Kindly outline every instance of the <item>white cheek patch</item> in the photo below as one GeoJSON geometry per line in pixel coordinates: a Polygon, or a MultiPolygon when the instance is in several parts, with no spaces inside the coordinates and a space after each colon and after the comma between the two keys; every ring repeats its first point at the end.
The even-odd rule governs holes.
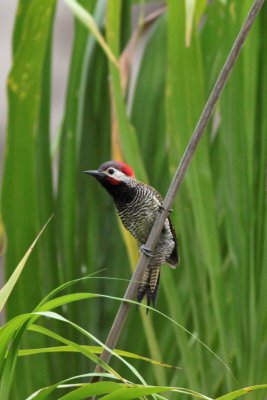
{"type": "Polygon", "coordinates": [[[117,184],[121,182],[125,181],[126,176],[125,175],[125,174],[120,171],[113,168],[114,172],[115,173],[111,174],[107,171],[109,170],[105,171],[107,178],[111,183],[116,184],[117,181],[117,184]]]}
{"type": "Polygon", "coordinates": [[[115,170],[114,174],[112,176],[113,178],[118,180],[123,181],[125,177],[125,173],[124,175],[121,171],[118,170],[115,170]]]}

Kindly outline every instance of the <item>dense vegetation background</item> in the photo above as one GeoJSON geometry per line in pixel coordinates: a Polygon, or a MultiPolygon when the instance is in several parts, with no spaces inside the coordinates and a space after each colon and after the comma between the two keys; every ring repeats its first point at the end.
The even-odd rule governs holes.
{"type": "MultiPolygon", "coordinates": [[[[164,195],[207,98],[253,0],[196,1],[169,0],[163,5],[156,2],[153,13],[147,16],[144,1],[118,0],[80,0],[80,4],[93,15],[107,42],[108,48],[106,54],[96,41],[95,32],[91,33],[80,21],[91,24],[87,14],[82,11],[74,22],[73,50],[69,65],[69,74],[64,113],[60,132],[51,139],[50,132],[51,79],[53,28],[56,0],[20,0],[14,25],[13,46],[13,64],[8,81],[9,110],[1,200],[1,216],[7,243],[5,254],[5,274],[8,278],[48,218],[54,216],[33,252],[25,269],[7,304],[6,320],[33,310],[45,295],[61,283],[95,273],[94,278],[80,281],[64,293],[89,292],[120,297],[124,292],[138,256],[137,246],[118,223],[111,200],[97,184],[80,172],[86,169],[93,169],[108,159],[122,159],[134,167],[138,178],[153,185],[164,195]],[[133,9],[136,17],[131,29],[133,9]]],[[[267,121],[267,8],[265,4],[246,43],[217,107],[210,125],[199,147],[177,198],[172,216],[177,231],[181,257],[180,267],[175,271],[163,267],[157,308],[188,329],[195,336],[190,336],[171,322],[154,313],[147,315],[132,309],[119,343],[119,348],[178,366],[183,370],[169,369],[137,361],[131,361],[149,384],[185,387],[214,397],[244,386],[267,382],[267,309],[266,304],[267,282],[267,224],[266,201],[267,121]],[[220,361],[195,339],[205,342],[231,369],[235,380],[220,361]]],[[[22,399],[37,389],[67,377],[93,371],[94,365],[81,353],[58,353],[12,358],[1,366],[1,383],[7,397],[11,387],[12,399],[22,399]]],[[[96,298],[72,303],[57,309],[59,313],[104,341],[118,307],[118,302],[107,298],[96,298]]],[[[57,341],[36,328],[27,331],[24,324],[23,338],[10,336],[16,349],[42,348],[59,345],[57,341]]],[[[94,344],[71,326],[58,321],[41,318],[36,324],[80,344],[94,344]]],[[[134,381],[133,374],[115,359],[111,365],[126,378],[134,381]]],[[[176,393],[163,398],[178,398],[176,393]]],[[[263,398],[260,392],[252,398],[263,398]]],[[[1,243],[5,240],[1,229],[1,243]]]]}

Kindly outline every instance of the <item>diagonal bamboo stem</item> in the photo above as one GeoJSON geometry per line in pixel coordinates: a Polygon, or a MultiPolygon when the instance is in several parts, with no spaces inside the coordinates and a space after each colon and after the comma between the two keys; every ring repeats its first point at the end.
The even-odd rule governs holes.
{"type": "MultiPolygon", "coordinates": [[[[146,244],[147,248],[153,251],[157,243],[165,221],[174,202],[175,198],[185,174],[189,166],[198,144],[202,136],[218,100],[226,83],[230,73],[239,55],[243,44],[246,39],[251,28],[265,0],[255,0],[246,18],[234,43],[206,104],[196,126],[192,136],[170,186],[163,203],[163,210],[159,215],[152,229],[146,244]]],[[[115,348],[128,315],[130,303],[122,302],[112,325],[105,344],[109,348],[113,350],[115,348]]],[[[150,258],[142,253],[134,273],[123,298],[126,300],[134,300],[137,289],[138,283],[141,279],[150,258]]],[[[112,354],[105,349],[101,355],[101,359],[107,363],[109,363],[112,354]]],[[[98,376],[93,378],[92,383],[101,380],[101,377],[98,376]]],[[[103,370],[98,365],[94,371],[98,373],[103,370]]]]}

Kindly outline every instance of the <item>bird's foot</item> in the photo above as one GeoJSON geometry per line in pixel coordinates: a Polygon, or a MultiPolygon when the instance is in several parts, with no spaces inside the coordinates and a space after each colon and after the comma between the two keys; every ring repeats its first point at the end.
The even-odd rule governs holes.
{"type": "Polygon", "coordinates": [[[144,253],[146,256],[151,257],[153,256],[153,251],[152,253],[151,249],[147,248],[145,245],[141,245],[140,248],[140,252],[144,253]]]}
{"type": "MultiPolygon", "coordinates": [[[[165,211],[165,207],[163,205],[159,205],[159,210],[157,210],[161,213],[163,211],[165,211]]],[[[170,208],[169,213],[173,212],[173,209],[171,209],[170,208]]]]}

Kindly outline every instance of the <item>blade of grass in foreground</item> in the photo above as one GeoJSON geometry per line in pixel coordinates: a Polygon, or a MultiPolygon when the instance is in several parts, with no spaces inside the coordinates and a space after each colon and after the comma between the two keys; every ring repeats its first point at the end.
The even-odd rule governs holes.
{"type": "MultiPolygon", "coordinates": [[[[17,363],[17,357],[18,347],[20,343],[22,334],[26,327],[27,316],[25,320],[22,314],[21,319],[17,318],[4,326],[0,332],[1,343],[0,350],[0,360],[2,360],[1,377],[1,382],[0,397],[4,399],[8,398],[13,381],[13,377],[15,372],[15,368],[17,363]],[[24,329],[19,329],[24,325],[24,329]],[[13,345],[10,345],[11,341],[13,345]]],[[[0,312],[6,303],[25,266],[28,259],[38,240],[49,223],[52,217],[52,215],[38,235],[18,265],[5,285],[0,291],[0,312]]]]}
{"type": "Polygon", "coordinates": [[[219,397],[214,400],[233,400],[238,398],[251,392],[262,389],[267,389],[267,384],[263,384],[261,385],[255,385],[244,388],[227,394],[219,397]]]}
{"type": "MultiPolygon", "coordinates": [[[[87,299],[100,298],[104,298],[111,299],[117,301],[122,301],[122,298],[111,296],[93,293],[75,293],[66,295],[65,295],[52,299],[41,305],[39,309],[36,309],[36,314],[44,312],[49,312],[53,309],[66,304],[73,302],[87,299]]],[[[233,374],[229,366],[208,346],[201,340],[193,334],[187,329],[179,323],[172,318],[160,311],[141,303],[141,304],[136,301],[130,300],[124,300],[129,303],[137,305],[140,307],[150,310],[155,313],[161,316],[173,324],[187,334],[192,338],[216,358],[224,367],[233,378],[234,378],[233,374]]],[[[87,332],[81,328],[83,333],[87,332]]],[[[73,321],[69,323],[73,325],[73,321]]]]}
{"type": "MultiPolygon", "coordinates": [[[[54,346],[43,348],[24,349],[19,351],[19,356],[29,356],[41,354],[46,353],[70,352],[70,353],[74,352],[78,353],[78,350],[69,345],[60,346],[54,346]]],[[[174,366],[168,364],[163,362],[154,360],[147,357],[142,356],[138,354],[132,353],[124,350],[114,349],[115,353],[123,357],[144,361],[150,363],[154,365],[159,366],[181,370],[181,368],[174,366]]],[[[99,346],[90,346],[82,345],[82,347],[86,349],[95,354],[101,354],[103,349],[99,346]]],[[[34,330],[30,328],[29,330],[34,330]]],[[[53,335],[50,336],[53,337],[53,335]]]]}
{"type": "MultiPolygon", "coordinates": [[[[40,389],[36,392],[29,396],[26,400],[32,400],[34,399],[39,400],[43,400],[47,398],[58,389],[63,389],[85,385],[82,383],[78,383],[74,382],[72,385],[71,381],[79,379],[89,378],[93,376],[93,374],[84,374],[65,379],[60,381],[55,384],[51,385],[51,386],[40,389]]],[[[121,387],[120,383],[104,381],[100,384],[102,385],[94,384],[91,386],[92,392],[87,395],[99,395],[109,393],[121,387]]],[[[103,378],[113,378],[113,376],[108,374],[102,374],[103,378]]],[[[59,393],[56,397],[58,398],[59,393]]],[[[74,396],[73,399],[74,400],[74,396]]]]}
{"type": "MultiPolygon", "coordinates": [[[[151,395],[159,393],[168,392],[184,394],[205,400],[213,400],[206,396],[196,392],[183,388],[179,388],[164,386],[139,386],[127,384],[110,393],[107,394],[100,399],[104,400],[125,400],[136,399],[147,395],[151,395]]],[[[60,400],[75,400],[82,399],[86,396],[93,395],[95,390],[98,387],[96,386],[91,387],[98,384],[89,384],[77,389],[66,395],[60,398],[60,400]]]]}
{"type": "Polygon", "coordinates": [[[13,289],[22,272],[29,257],[37,242],[45,229],[51,220],[52,216],[51,216],[38,235],[30,247],[27,251],[14,271],[10,277],[5,285],[1,288],[0,293],[0,312],[1,312],[13,289]]]}
{"type": "MultiPolygon", "coordinates": [[[[68,320],[59,314],[51,311],[41,311],[39,312],[32,313],[32,315],[38,315],[64,322],[71,325],[75,329],[81,333],[86,337],[94,341],[110,352],[117,358],[126,366],[129,368],[129,369],[137,378],[143,384],[147,384],[143,378],[137,370],[130,364],[119,355],[112,350],[106,347],[106,345],[93,335],[78,325],[69,320],[68,320]]],[[[98,364],[103,368],[108,371],[114,374],[125,382],[125,379],[115,372],[108,364],[104,362],[98,357],[92,353],[90,355],[91,359],[98,360],[98,364]]],[[[80,351],[85,351],[84,349],[80,348],[80,351]]],[[[64,302],[65,305],[65,299],[64,302]]]]}

